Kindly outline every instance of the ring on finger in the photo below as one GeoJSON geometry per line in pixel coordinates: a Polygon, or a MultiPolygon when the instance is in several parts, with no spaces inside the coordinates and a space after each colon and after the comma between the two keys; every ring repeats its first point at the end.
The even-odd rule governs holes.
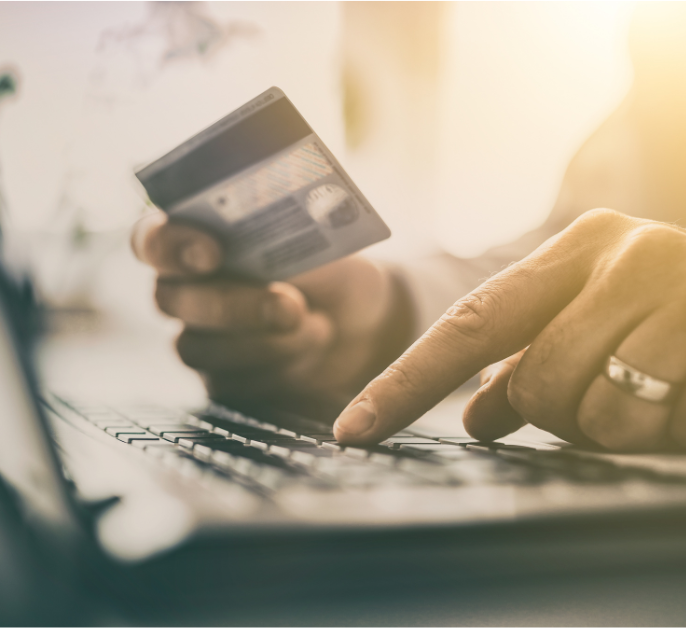
{"type": "Polygon", "coordinates": [[[670,404],[674,402],[681,389],[682,385],[659,379],[644,373],[622,361],[615,356],[610,356],[606,362],[603,373],[613,384],[623,391],[643,400],[663,404],[670,404]]]}

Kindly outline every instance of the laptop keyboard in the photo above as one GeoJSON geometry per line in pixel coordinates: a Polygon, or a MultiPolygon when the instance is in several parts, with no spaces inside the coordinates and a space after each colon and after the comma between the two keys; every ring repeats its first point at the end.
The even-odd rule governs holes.
{"type": "Polygon", "coordinates": [[[601,459],[580,458],[570,451],[543,449],[499,442],[481,443],[465,438],[433,438],[402,431],[380,444],[369,448],[343,447],[338,444],[329,426],[298,418],[276,425],[212,404],[199,413],[189,413],[153,406],[108,407],[78,404],[62,401],[112,438],[136,448],[185,475],[198,478],[214,474],[225,476],[261,493],[274,492],[294,483],[336,488],[363,488],[384,485],[431,485],[538,484],[555,479],[577,484],[622,482],[632,478],[684,482],[684,477],[658,476],[650,471],[621,466],[601,459]]]}

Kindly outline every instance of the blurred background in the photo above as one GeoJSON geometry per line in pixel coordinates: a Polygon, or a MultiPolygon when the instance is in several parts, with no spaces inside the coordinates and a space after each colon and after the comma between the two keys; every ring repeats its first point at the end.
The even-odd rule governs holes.
{"type": "MultiPolygon", "coordinates": [[[[133,380],[141,381],[138,393],[169,392],[169,377],[184,383],[174,391],[185,400],[203,395],[200,382],[174,358],[172,341],[177,325],[156,312],[152,300],[153,272],[135,261],[128,247],[128,231],[147,208],[133,175],[134,169],[156,158],[274,84],[282,88],[337,157],[393,231],[393,238],[368,250],[373,256],[406,261],[442,248],[462,257],[476,256],[489,247],[509,241],[542,223],[551,209],[568,161],[587,137],[621,101],[631,85],[632,73],[626,39],[633,3],[578,2],[349,2],[6,2],[0,3],[0,209],[5,245],[32,270],[40,296],[50,305],[54,339],[48,347],[47,375],[57,387],[82,373],[97,332],[121,331],[113,351],[123,359],[143,342],[156,347],[155,359],[129,367],[133,380]],[[69,336],[69,347],[81,352],[77,361],[49,361],[51,351],[63,357],[69,336]]],[[[100,385],[89,383],[92,395],[131,393],[130,383],[117,390],[115,373],[101,372],[100,385]]]]}

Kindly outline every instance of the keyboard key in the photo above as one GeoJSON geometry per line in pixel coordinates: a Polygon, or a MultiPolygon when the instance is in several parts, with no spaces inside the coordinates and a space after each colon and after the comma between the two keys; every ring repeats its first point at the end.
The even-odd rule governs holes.
{"type": "Polygon", "coordinates": [[[164,442],[158,438],[154,437],[147,437],[143,438],[134,438],[129,441],[130,445],[142,449],[144,449],[154,443],[158,443],[162,444],[164,442]]]}
{"type": "MultiPolygon", "coordinates": [[[[185,460],[193,458],[189,454],[177,448],[173,449],[175,450],[163,452],[161,456],[162,462],[166,465],[173,468],[178,469],[183,465],[185,460]]],[[[148,452],[155,452],[152,449],[148,452]]]]}
{"type": "Polygon", "coordinates": [[[438,459],[445,461],[470,460],[477,456],[479,456],[472,451],[461,447],[448,447],[450,448],[432,449],[428,451],[431,457],[438,457],[438,459]]]}
{"type": "Polygon", "coordinates": [[[99,428],[103,430],[107,430],[109,428],[130,428],[137,429],[140,427],[133,425],[130,421],[123,419],[117,420],[111,420],[100,422],[91,422],[99,428]]]}
{"type": "Polygon", "coordinates": [[[232,455],[224,452],[213,452],[210,459],[211,462],[222,469],[244,476],[249,476],[253,463],[248,459],[232,455]]]}
{"type": "MultiPolygon", "coordinates": [[[[297,475],[297,470],[275,457],[271,457],[258,450],[245,447],[246,451],[252,451],[249,457],[241,456],[237,453],[217,451],[212,452],[210,462],[221,470],[234,474],[249,480],[258,485],[269,490],[275,490],[291,480],[297,475]]],[[[240,455],[248,453],[244,452],[240,455]]]]}
{"type": "Polygon", "coordinates": [[[209,461],[213,451],[211,447],[205,444],[195,444],[193,448],[194,457],[204,461],[209,461]]]}
{"type": "Polygon", "coordinates": [[[342,451],[342,447],[336,442],[322,442],[322,447],[325,448],[340,452],[342,451]]]}
{"type": "Polygon", "coordinates": [[[242,437],[244,441],[254,439],[264,442],[268,439],[276,437],[278,433],[258,427],[260,422],[253,422],[253,425],[247,423],[247,419],[242,422],[237,422],[224,418],[206,417],[206,421],[214,426],[213,432],[217,432],[218,428],[226,431],[234,438],[237,436],[242,437]]]}
{"type": "Polygon", "coordinates": [[[438,440],[441,444],[442,443],[459,446],[465,446],[468,444],[475,444],[479,443],[472,438],[468,437],[439,437],[438,440]]]}
{"type": "Polygon", "coordinates": [[[298,439],[298,440],[311,443],[315,445],[319,444],[318,440],[312,437],[301,435],[298,439]]]}
{"type": "Polygon", "coordinates": [[[291,455],[290,459],[296,463],[303,465],[308,467],[314,464],[317,459],[317,457],[310,453],[301,451],[293,451],[291,455]]]}
{"type": "Polygon", "coordinates": [[[129,444],[133,441],[158,441],[157,437],[149,436],[147,437],[138,433],[130,434],[132,433],[122,433],[117,435],[117,439],[125,443],[129,444]]]}
{"type": "Polygon", "coordinates": [[[350,447],[346,447],[344,451],[344,455],[358,459],[368,459],[370,452],[363,449],[350,447]]]}
{"type": "Polygon", "coordinates": [[[538,450],[533,447],[528,446],[497,442],[491,442],[490,447],[495,450],[513,450],[528,451],[533,452],[538,450]]]}
{"type": "Polygon", "coordinates": [[[388,467],[394,467],[397,463],[399,459],[398,458],[388,454],[372,453],[369,457],[370,462],[388,467]]]}
{"type": "Polygon", "coordinates": [[[422,445],[427,444],[438,445],[438,442],[436,440],[419,437],[391,437],[385,441],[380,444],[385,446],[392,447],[398,447],[401,445],[411,444],[412,445],[422,445]]]}
{"type": "MultiPolygon", "coordinates": [[[[325,432],[321,433],[308,434],[307,436],[316,440],[320,442],[336,441],[335,437],[333,432],[325,432]]],[[[303,438],[306,435],[302,435],[303,438]]]]}
{"type": "Polygon", "coordinates": [[[127,426],[109,427],[104,431],[111,435],[117,437],[121,434],[127,433],[132,434],[137,434],[143,436],[147,434],[144,430],[140,430],[137,426],[129,425],[127,426]]]}
{"type": "Polygon", "coordinates": [[[298,438],[291,437],[278,434],[276,434],[272,437],[261,437],[257,439],[252,439],[271,445],[280,445],[284,447],[299,447],[306,446],[317,447],[316,443],[303,441],[298,438]]]}
{"type": "Polygon", "coordinates": [[[250,451],[259,452],[240,442],[229,439],[218,439],[218,440],[200,444],[215,451],[236,452],[240,453],[250,451]]]}
{"type": "Polygon", "coordinates": [[[433,444],[423,444],[399,445],[398,448],[399,452],[409,455],[415,458],[422,458],[431,457],[435,455],[441,455],[444,453],[452,453],[456,451],[464,451],[464,449],[448,444],[435,443],[433,444]]]}
{"type": "Polygon", "coordinates": [[[180,459],[180,463],[177,467],[177,471],[184,477],[195,480],[199,480],[208,469],[203,464],[191,459],[180,459]]]}
{"type": "Polygon", "coordinates": [[[172,418],[165,418],[154,419],[146,418],[132,418],[132,421],[149,430],[157,426],[163,426],[167,427],[178,426],[185,426],[187,423],[184,418],[177,421],[172,418]]]}
{"type": "Polygon", "coordinates": [[[337,485],[344,488],[362,488],[376,486],[383,484],[407,482],[406,475],[391,469],[371,464],[366,461],[353,461],[340,456],[328,459],[317,459],[315,463],[310,470],[324,479],[332,481],[337,485]]]}
{"type": "Polygon", "coordinates": [[[179,439],[185,438],[198,437],[204,437],[210,434],[206,432],[188,433],[183,432],[181,433],[177,433],[165,432],[161,437],[165,440],[174,443],[178,443],[179,439]]]}
{"type": "Polygon", "coordinates": [[[269,450],[270,454],[273,454],[282,458],[286,459],[290,457],[291,451],[287,448],[280,446],[274,445],[270,445],[269,450]]]}
{"type": "Polygon", "coordinates": [[[279,434],[290,437],[295,438],[299,436],[296,432],[287,429],[281,428],[278,431],[279,434]]]}
{"type": "Polygon", "coordinates": [[[196,434],[194,433],[205,432],[197,427],[189,424],[169,425],[154,425],[154,424],[149,427],[150,432],[159,436],[164,436],[165,433],[185,433],[196,434]]]}
{"type": "Polygon", "coordinates": [[[504,458],[511,461],[523,462],[532,467],[546,473],[548,477],[552,474],[577,482],[588,483],[611,483],[620,481],[630,475],[618,467],[608,462],[594,461],[582,461],[561,451],[541,451],[531,450],[527,451],[507,449],[497,449],[497,458],[504,458]]]}
{"type": "Polygon", "coordinates": [[[494,453],[495,449],[483,444],[468,444],[464,447],[468,450],[478,452],[483,452],[491,454],[494,453]]]}
{"type": "Polygon", "coordinates": [[[398,462],[398,468],[422,479],[437,484],[454,484],[457,480],[454,473],[446,467],[408,458],[398,462]]]}
{"type": "Polygon", "coordinates": [[[193,449],[195,445],[209,445],[216,442],[222,442],[227,441],[223,437],[209,433],[198,437],[183,437],[178,440],[178,445],[184,448],[193,449]]]}
{"type": "Polygon", "coordinates": [[[469,460],[458,460],[452,465],[444,468],[450,470],[454,477],[466,484],[479,485],[494,485],[515,483],[520,484],[528,483],[531,473],[531,469],[524,466],[506,465],[496,457],[480,456],[476,455],[469,460]]]}
{"type": "Polygon", "coordinates": [[[254,466],[251,470],[251,480],[266,489],[273,492],[282,488],[294,478],[293,475],[280,469],[265,465],[260,466],[254,466]]]}
{"type": "Polygon", "coordinates": [[[196,416],[192,415],[188,417],[187,423],[188,424],[204,430],[211,431],[214,429],[214,425],[207,421],[196,416]]]}
{"type": "Polygon", "coordinates": [[[315,446],[310,447],[299,447],[291,448],[292,452],[305,452],[305,453],[318,458],[329,458],[341,456],[341,453],[328,449],[315,446]]]}
{"type": "Polygon", "coordinates": [[[152,442],[145,446],[144,448],[146,455],[148,455],[157,458],[161,458],[165,455],[170,452],[178,453],[178,449],[174,446],[166,442],[161,441],[159,442],[152,442]]]}
{"type": "Polygon", "coordinates": [[[491,452],[507,450],[511,451],[536,452],[535,448],[519,445],[508,444],[497,442],[486,442],[482,443],[472,443],[464,445],[466,449],[471,450],[485,452],[491,452]]]}

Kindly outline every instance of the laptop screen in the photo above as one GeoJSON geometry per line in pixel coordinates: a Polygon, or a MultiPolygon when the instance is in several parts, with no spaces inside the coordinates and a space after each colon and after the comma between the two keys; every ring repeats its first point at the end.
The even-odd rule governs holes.
{"type": "Polygon", "coordinates": [[[72,510],[53,450],[49,440],[43,419],[38,408],[36,397],[25,369],[10,314],[11,285],[0,263],[0,478],[20,498],[20,507],[28,518],[45,527],[67,533],[75,524],[72,510]]]}

